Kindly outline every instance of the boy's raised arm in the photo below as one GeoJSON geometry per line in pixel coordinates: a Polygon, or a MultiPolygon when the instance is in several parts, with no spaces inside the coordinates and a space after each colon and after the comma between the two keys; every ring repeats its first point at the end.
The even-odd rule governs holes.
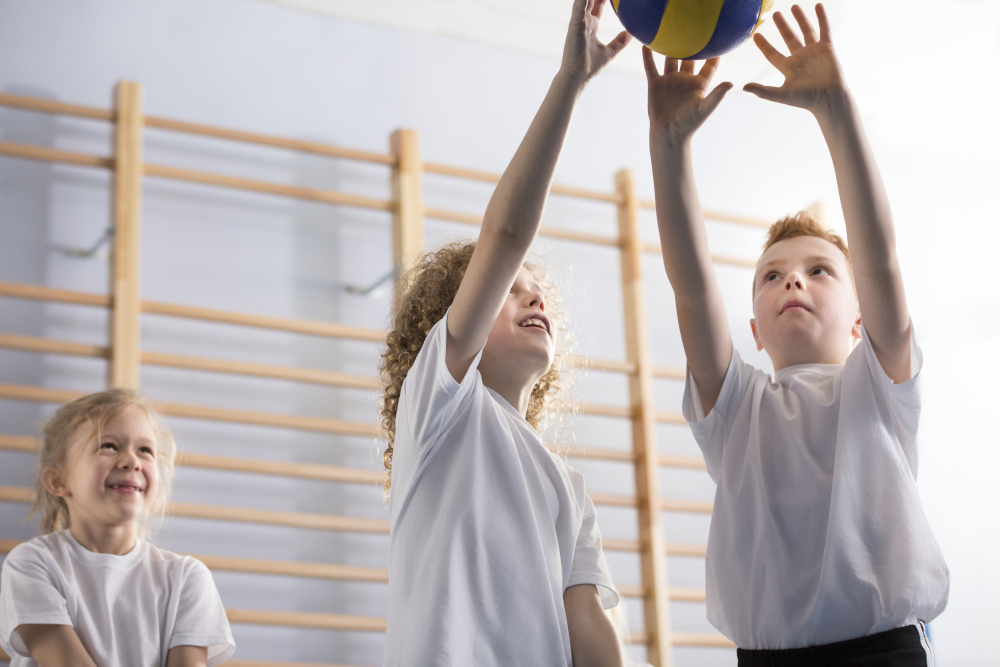
{"type": "Polygon", "coordinates": [[[830,150],[840,193],[862,319],[877,356],[887,375],[896,383],[910,380],[910,322],[902,279],[895,248],[895,233],[888,199],[855,103],[845,81],[831,41],[830,29],[824,7],[817,3],[816,10],[819,27],[818,37],[801,7],[793,5],[792,13],[802,32],[801,40],[780,13],[774,14],[774,22],[792,55],[785,57],[760,34],[755,35],[755,41],[765,56],[786,78],[782,87],[769,87],[750,83],[744,88],[764,99],[807,109],[816,117],[830,150]]]}
{"type": "Polygon", "coordinates": [[[587,82],[603,68],[630,40],[624,31],[605,46],[596,37],[597,25],[607,0],[575,0],[560,69],[520,145],[498,184],[486,210],[478,242],[449,314],[446,363],[453,377],[460,381],[485,341],[536,235],[553,175],[575,105],[587,82]]]}
{"type": "Polygon", "coordinates": [[[693,172],[691,141],[694,133],[718,105],[732,84],[722,83],[706,96],[705,92],[718,65],[718,59],[708,60],[696,74],[693,61],[679,61],[667,57],[663,75],[658,73],[651,51],[644,47],[643,55],[648,85],[648,102],[650,121],[650,145],[658,225],[665,269],[674,292],[679,326],[688,366],[693,377],[706,415],[713,408],[721,390],[732,355],[732,341],[725,307],[710,256],[706,232],[693,172]]]}

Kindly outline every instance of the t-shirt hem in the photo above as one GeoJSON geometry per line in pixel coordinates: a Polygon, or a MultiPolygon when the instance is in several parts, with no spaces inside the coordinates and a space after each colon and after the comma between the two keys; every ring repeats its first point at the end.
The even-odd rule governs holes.
{"type": "Polygon", "coordinates": [[[20,656],[30,658],[31,654],[17,630],[20,625],[31,624],[62,625],[73,626],[72,620],[68,614],[60,613],[55,614],[47,613],[43,614],[31,614],[15,617],[11,622],[9,636],[5,636],[0,640],[0,644],[9,654],[14,653],[20,656]]]}
{"type": "Polygon", "coordinates": [[[620,597],[612,581],[608,578],[600,573],[578,573],[571,576],[565,588],[577,585],[586,584],[591,584],[597,586],[603,609],[607,610],[617,606],[620,601],[620,597]]]}
{"type": "Polygon", "coordinates": [[[199,634],[176,634],[171,637],[167,650],[180,646],[199,646],[208,648],[208,656],[207,667],[213,667],[222,663],[229,659],[235,651],[235,643],[232,635],[218,634],[213,635],[199,634]]]}

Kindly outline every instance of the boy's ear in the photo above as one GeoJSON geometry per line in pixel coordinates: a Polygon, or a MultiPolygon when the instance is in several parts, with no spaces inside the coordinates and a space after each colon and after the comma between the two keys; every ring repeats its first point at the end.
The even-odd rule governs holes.
{"type": "Polygon", "coordinates": [[[758,351],[763,351],[764,347],[758,335],[755,318],[750,319],[750,324],[754,339],[756,343],[758,351]]]}
{"type": "Polygon", "coordinates": [[[52,468],[48,468],[40,473],[40,479],[44,487],[51,493],[56,496],[66,498],[69,494],[69,490],[62,475],[56,470],[52,468]]]}
{"type": "Polygon", "coordinates": [[[862,338],[861,328],[862,322],[861,315],[859,314],[852,328],[852,336],[859,340],[862,338]]]}

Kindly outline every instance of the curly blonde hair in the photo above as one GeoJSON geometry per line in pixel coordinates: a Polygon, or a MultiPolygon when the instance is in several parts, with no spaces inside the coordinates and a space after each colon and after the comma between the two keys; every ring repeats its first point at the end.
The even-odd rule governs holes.
{"type": "Polygon", "coordinates": [[[69,469],[72,447],[83,440],[99,439],[106,426],[126,412],[133,409],[141,411],[149,420],[156,439],[156,462],[159,474],[158,492],[140,523],[139,535],[143,539],[148,538],[157,522],[161,521],[167,507],[175,468],[176,446],[160,415],[149,401],[135,391],[127,389],[113,389],[87,395],[65,404],[42,427],[40,452],[35,487],[35,500],[29,518],[38,512],[43,535],[70,527],[69,509],[64,499],[51,493],[42,482],[43,472],[52,469],[64,474],[69,469]]]}
{"type": "MultiPolygon", "coordinates": [[[[378,403],[382,436],[387,443],[383,458],[386,474],[384,485],[385,499],[389,497],[397,411],[403,383],[432,327],[443,318],[456,295],[475,248],[475,242],[453,242],[425,255],[402,279],[400,285],[401,295],[392,312],[385,350],[382,354],[379,370],[383,391],[378,403]]],[[[563,410],[567,376],[564,366],[566,346],[557,344],[552,365],[538,381],[531,392],[525,418],[530,425],[541,432],[546,424],[547,415],[563,410]]],[[[563,320],[558,316],[559,298],[554,286],[540,266],[527,261],[524,266],[539,284],[545,296],[546,312],[554,312],[553,320],[556,324],[557,341],[565,338],[565,329],[558,324],[563,320]]]]}

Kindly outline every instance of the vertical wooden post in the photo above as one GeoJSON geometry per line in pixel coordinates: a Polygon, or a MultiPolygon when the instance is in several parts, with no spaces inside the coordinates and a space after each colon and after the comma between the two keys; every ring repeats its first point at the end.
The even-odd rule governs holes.
{"type": "Polygon", "coordinates": [[[109,387],[137,388],[139,383],[139,361],[140,355],[139,332],[140,302],[139,273],[143,114],[142,85],[136,82],[122,81],[117,84],[115,94],[114,165],[113,180],[113,222],[115,229],[111,260],[111,302],[109,342],[111,350],[108,378],[109,387]]]}
{"type": "Polygon", "coordinates": [[[393,262],[403,275],[413,266],[423,249],[423,240],[422,163],[420,155],[419,136],[415,130],[400,129],[391,134],[391,152],[396,159],[392,171],[392,195],[394,204],[392,229],[393,241],[393,262]]]}
{"type": "Polygon", "coordinates": [[[642,272],[643,254],[638,225],[638,207],[631,170],[623,169],[615,175],[616,191],[619,197],[618,214],[626,342],[628,359],[636,365],[636,373],[630,377],[629,389],[632,414],[632,429],[638,514],[641,567],[644,592],[644,618],[647,637],[647,661],[656,667],[672,667],[672,642],[665,547],[661,518],[659,488],[660,467],[656,439],[656,422],[645,293],[642,272]]]}

